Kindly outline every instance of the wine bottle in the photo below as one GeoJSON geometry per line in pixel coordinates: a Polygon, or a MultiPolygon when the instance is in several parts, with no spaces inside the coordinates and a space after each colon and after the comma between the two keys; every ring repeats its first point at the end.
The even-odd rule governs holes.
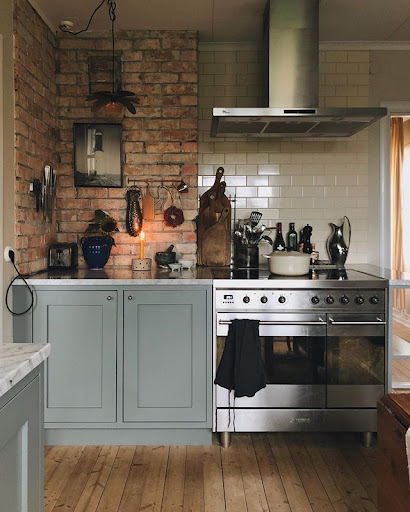
{"type": "Polygon", "coordinates": [[[297,237],[297,233],[295,230],[295,223],[292,222],[289,224],[290,228],[287,234],[287,251],[297,251],[298,249],[297,237]]]}
{"type": "Polygon", "coordinates": [[[277,225],[276,236],[273,246],[273,251],[285,251],[285,244],[282,232],[282,223],[278,221],[277,225]]]}
{"type": "Polygon", "coordinates": [[[304,253],[311,254],[312,252],[312,245],[310,240],[311,238],[312,232],[312,228],[308,223],[303,229],[304,244],[303,251],[304,253]]]}

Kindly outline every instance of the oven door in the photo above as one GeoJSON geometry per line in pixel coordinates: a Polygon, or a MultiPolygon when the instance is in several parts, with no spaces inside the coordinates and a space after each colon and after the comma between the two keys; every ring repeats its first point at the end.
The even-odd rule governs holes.
{"type": "MultiPolygon", "coordinates": [[[[325,384],[326,374],[326,358],[325,354],[326,344],[326,322],[325,315],[311,314],[274,313],[270,314],[254,313],[239,314],[235,313],[217,313],[217,350],[215,362],[215,370],[221,359],[229,326],[234,318],[242,318],[260,320],[259,331],[261,342],[261,353],[264,366],[267,387],[259,391],[251,398],[244,397],[235,399],[234,408],[324,408],[326,404],[326,388],[325,384]]],[[[221,408],[233,406],[232,396],[230,404],[229,391],[216,385],[216,406],[221,408]]]]}
{"type": "Polygon", "coordinates": [[[327,407],[332,408],[375,408],[378,401],[385,393],[385,316],[381,314],[329,314],[328,319],[327,362],[327,407]]]}

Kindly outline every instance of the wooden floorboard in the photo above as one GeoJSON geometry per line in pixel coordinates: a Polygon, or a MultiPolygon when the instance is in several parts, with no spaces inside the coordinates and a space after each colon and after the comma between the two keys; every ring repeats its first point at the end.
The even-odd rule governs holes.
{"type": "Polygon", "coordinates": [[[222,449],[216,439],[211,446],[56,446],[45,449],[45,512],[293,512],[377,512],[376,498],[377,492],[375,470],[375,442],[370,449],[360,445],[358,436],[351,434],[291,433],[239,433],[232,435],[231,448],[222,449]]]}

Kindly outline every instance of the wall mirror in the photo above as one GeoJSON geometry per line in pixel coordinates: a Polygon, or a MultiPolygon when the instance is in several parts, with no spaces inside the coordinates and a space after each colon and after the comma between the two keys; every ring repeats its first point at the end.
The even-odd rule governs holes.
{"type": "Polygon", "coordinates": [[[122,187],[121,148],[121,124],[102,124],[74,123],[74,183],[76,187],[122,187]]]}

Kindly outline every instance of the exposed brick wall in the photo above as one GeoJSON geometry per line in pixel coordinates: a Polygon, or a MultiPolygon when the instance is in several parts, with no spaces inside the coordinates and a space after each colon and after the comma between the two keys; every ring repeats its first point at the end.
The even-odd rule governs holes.
{"type": "Polygon", "coordinates": [[[122,52],[122,88],[134,92],[140,100],[135,116],[125,111],[121,118],[95,116],[85,98],[89,94],[88,71],[88,60],[90,56],[106,55],[110,58],[111,41],[109,33],[85,37],[64,35],[58,38],[57,63],[57,92],[60,162],[58,166],[59,180],[57,195],[57,240],[62,241],[76,241],[83,234],[97,207],[102,209],[120,221],[120,233],[114,234],[117,246],[113,248],[108,265],[130,265],[132,259],[139,256],[139,238],[130,237],[125,230],[126,204],[125,198],[128,176],[141,181],[141,185],[145,191],[144,179],[157,180],[153,185],[153,192],[162,179],[174,178],[176,185],[182,177],[189,186],[189,192],[182,195],[182,204],[186,222],[176,228],[165,227],[162,214],[157,214],[154,221],[144,221],[144,231],[146,235],[146,257],[153,257],[156,251],[165,250],[170,243],[174,244],[177,252],[192,256],[196,255],[196,234],[193,220],[197,214],[197,90],[198,86],[197,33],[192,31],[147,31],[120,32],[116,37],[116,49],[122,52]],[[74,122],[121,122],[124,188],[74,188],[73,167],[74,150],[73,127],[74,122]]]}
{"type": "Polygon", "coordinates": [[[47,247],[53,235],[53,225],[43,220],[42,212],[36,213],[34,196],[29,191],[29,184],[35,178],[41,179],[44,166],[49,165],[56,167],[56,94],[55,71],[55,39],[53,34],[26,0],[16,0],[14,14],[15,89],[15,196],[16,212],[15,245],[21,272],[25,273],[38,271],[46,267],[46,260],[47,247]]]}

